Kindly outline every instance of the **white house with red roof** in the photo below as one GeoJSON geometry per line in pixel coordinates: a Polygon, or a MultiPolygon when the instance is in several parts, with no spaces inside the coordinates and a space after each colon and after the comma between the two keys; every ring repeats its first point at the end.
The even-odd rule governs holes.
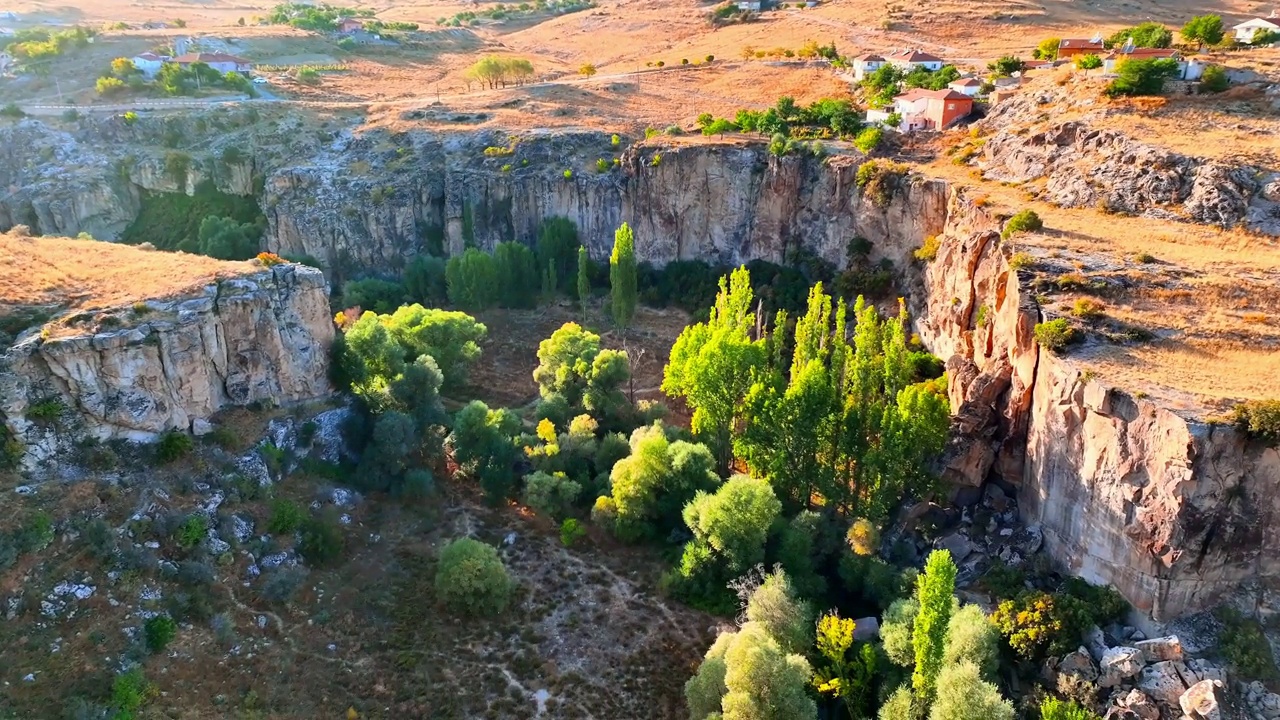
{"type": "Polygon", "coordinates": [[[887,108],[868,110],[866,116],[868,122],[886,124],[891,115],[897,115],[900,121],[895,129],[901,132],[911,132],[919,130],[941,130],[951,126],[972,113],[974,101],[971,97],[951,89],[941,90],[929,90],[915,88],[895,97],[893,105],[887,108]]]}
{"type": "Polygon", "coordinates": [[[1143,60],[1170,59],[1176,61],[1178,65],[1178,72],[1177,79],[1189,81],[1198,80],[1203,74],[1205,65],[1199,61],[1193,58],[1189,60],[1183,57],[1179,51],[1171,48],[1152,48],[1134,47],[1131,43],[1103,57],[1103,72],[1107,74],[1114,74],[1121,63],[1127,60],[1143,60]]]}
{"type": "Polygon", "coordinates": [[[173,58],[174,62],[185,68],[196,63],[203,63],[220,73],[235,72],[247,74],[251,71],[252,65],[248,60],[224,53],[189,53],[173,58]]]}
{"type": "Polygon", "coordinates": [[[152,77],[159,72],[164,63],[168,58],[152,52],[145,52],[134,56],[130,59],[133,66],[144,75],[148,77],[152,77]]]}
{"type": "Polygon", "coordinates": [[[956,79],[948,84],[948,88],[969,97],[974,97],[980,93],[983,82],[976,78],[972,77],[956,79]]]}
{"type": "Polygon", "coordinates": [[[885,56],[889,63],[909,72],[917,67],[922,67],[933,72],[939,70],[945,65],[943,59],[918,49],[908,49],[897,50],[885,56]]]}
{"type": "Polygon", "coordinates": [[[887,60],[883,56],[871,53],[858,56],[853,59],[854,78],[858,81],[862,81],[867,76],[887,64],[887,60]]]}

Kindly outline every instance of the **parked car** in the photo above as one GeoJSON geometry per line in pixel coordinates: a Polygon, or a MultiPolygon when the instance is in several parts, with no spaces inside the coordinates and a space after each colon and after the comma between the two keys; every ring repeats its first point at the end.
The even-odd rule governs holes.
{"type": "Polygon", "coordinates": [[[259,76],[253,78],[252,83],[258,85],[269,83],[268,82],[267,78],[259,76]]]}

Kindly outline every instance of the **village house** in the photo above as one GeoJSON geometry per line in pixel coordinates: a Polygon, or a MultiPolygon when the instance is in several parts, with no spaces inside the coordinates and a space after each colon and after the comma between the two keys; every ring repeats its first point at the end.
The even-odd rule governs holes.
{"type": "Polygon", "coordinates": [[[136,69],[148,78],[153,77],[159,72],[164,63],[169,59],[151,52],[145,52],[131,58],[131,62],[136,69]]]}
{"type": "Polygon", "coordinates": [[[203,63],[220,73],[237,72],[244,74],[250,73],[252,66],[249,61],[235,56],[222,53],[190,53],[174,57],[173,61],[182,67],[187,68],[196,63],[203,63]]]}
{"type": "Polygon", "coordinates": [[[341,18],[336,21],[336,32],[343,34],[348,34],[364,30],[364,21],[356,18],[341,18]]]}
{"type": "Polygon", "coordinates": [[[864,80],[866,76],[874,72],[886,64],[886,59],[882,56],[874,54],[864,54],[853,59],[854,76],[855,80],[860,81],[864,80]]]}
{"type": "Polygon", "coordinates": [[[1058,50],[1058,59],[1068,59],[1083,55],[1100,55],[1105,51],[1104,42],[1102,36],[1096,36],[1091,39],[1060,39],[1058,50]]]}
{"type": "Polygon", "coordinates": [[[895,97],[893,105],[887,108],[867,110],[867,121],[884,124],[891,115],[899,115],[900,122],[896,129],[901,132],[911,132],[919,130],[943,130],[971,114],[973,107],[973,98],[953,90],[928,90],[916,88],[895,97]]]}
{"type": "Polygon", "coordinates": [[[736,4],[738,9],[745,12],[759,12],[762,10],[763,4],[761,0],[739,0],[736,4]]]}
{"type": "Polygon", "coordinates": [[[1175,79],[1187,81],[1198,80],[1203,74],[1205,65],[1195,58],[1189,60],[1183,57],[1179,51],[1171,48],[1139,48],[1127,45],[1109,54],[1103,58],[1103,74],[1114,74],[1121,63],[1126,60],[1138,60],[1171,59],[1176,61],[1178,65],[1178,73],[1175,79]]]}
{"type": "Polygon", "coordinates": [[[901,49],[888,54],[886,58],[889,63],[909,72],[917,67],[923,67],[930,71],[936,71],[942,68],[944,61],[940,58],[917,49],[901,49]]]}
{"type": "Polygon", "coordinates": [[[1256,18],[1234,26],[1235,36],[1235,40],[1240,43],[1251,44],[1253,43],[1255,36],[1270,32],[1280,32],[1280,18],[1275,22],[1266,19],[1256,18]]]}
{"type": "Polygon", "coordinates": [[[969,97],[973,97],[979,94],[983,83],[980,79],[972,77],[958,79],[948,84],[948,88],[969,97]]]}

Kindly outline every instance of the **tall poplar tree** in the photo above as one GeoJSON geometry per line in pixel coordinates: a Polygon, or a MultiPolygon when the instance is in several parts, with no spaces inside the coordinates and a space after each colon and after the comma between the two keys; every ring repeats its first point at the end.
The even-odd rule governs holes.
{"type": "Polygon", "coordinates": [[[583,324],[586,325],[588,320],[588,302],[590,294],[589,267],[589,258],[587,250],[584,246],[580,246],[578,252],[577,293],[583,317],[583,324]]]}
{"type": "Polygon", "coordinates": [[[915,667],[912,678],[912,689],[918,708],[927,708],[934,700],[938,676],[942,669],[948,626],[950,621],[957,569],[948,550],[935,550],[928,558],[924,573],[917,578],[917,597],[919,609],[914,622],[912,637],[915,654],[915,667]]]}
{"type": "Polygon", "coordinates": [[[610,260],[611,309],[615,324],[624,329],[630,326],[635,313],[638,298],[637,275],[634,242],[634,236],[628,224],[623,223],[615,233],[615,240],[610,260]]]}

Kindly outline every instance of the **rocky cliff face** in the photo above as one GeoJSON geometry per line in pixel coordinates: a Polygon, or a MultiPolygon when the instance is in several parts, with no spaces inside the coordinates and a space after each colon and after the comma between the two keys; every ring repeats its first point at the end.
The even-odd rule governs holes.
{"type": "Polygon", "coordinates": [[[208,417],[220,409],[260,401],[284,403],[320,397],[331,391],[327,380],[328,348],[335,332],[328,311],[328,286],[320,271],[300,266],[281,264],[263,272],[208,285],[199,296],[146,303],[146,309],[122,308],[107,316],[115,319],[100,324],[119,327],[90,334],[43,339],[37,331],[29,332],[0,357],[0,419],[24,446],[23,468],[32,472],[45,469],[81,438],[148,440],[169,429],[203,431],[208,417]]]}
{"type": "Polygon", "coordinates": [[[982,210],[953,195],[939,255],[924,271],[914,310],[922,339],[947,362],[956,436],[948,452],[943,476],[962,487],[977,487],[992,477],[1017,490],[1024,521],[1040,525],[1048,553],[1072,572],[1092,582],[1112,584],[1139,609],[1162,621],[1210,606],[1251,581],[1260,593],[1280,585],[1280,537],[1273,529],[1280,515],[1275,489],[1280,475],[1280,450],[1247,440],[1235,429],[1177,413],[1108,385],[1106,379],[1087,376],[1066,357],[1043,351],[1034,342],[1034,325],[1042,320],[1042,312],[1006,261],[1008,253],[982,210]]]}
{"type": "Polygon", "coordinates": [[[274,252],[316,256],[337,273],[394,271],[414,255],[438,248],[455,254],[470,245],[486,248],[507,240],[533,242],[542,219],[558,215],[572,219],[594,258],[608,258],[615,229],[624,221],[634,228],[641,260],[660,265],[676,259],[700,259],[725,265],[760,258],[782,263],[790,249],[803,247],[842,267],[849,239],[860,236],[872,241],[876,255],[902,263],[925,236],[941,232],[946,196],[941,183],[919,182],[905,188],[897,201],[883,208],[863,198],[854,181],[858,162],[840,157],[825,164],[815,157],[771,157],[761,145],[633,146],[619,156],[619,166],[603,174],[594,171],[595,158],[619,155],[606,135],[597,133],[559,134],[522,139],[511,155],[485,156],[485,147],[509,147],[506,135],[486,134],[446,140],[412,133],[397,137],[351,137],[307,164],[282,169],[269,178],[263,203],[270,222],[267,243],[274,252]],[[360,157],[359,173],[333,171],[360,157]],[[317,201],[324,198],[342,198],[336,204],[317,201]]]}

